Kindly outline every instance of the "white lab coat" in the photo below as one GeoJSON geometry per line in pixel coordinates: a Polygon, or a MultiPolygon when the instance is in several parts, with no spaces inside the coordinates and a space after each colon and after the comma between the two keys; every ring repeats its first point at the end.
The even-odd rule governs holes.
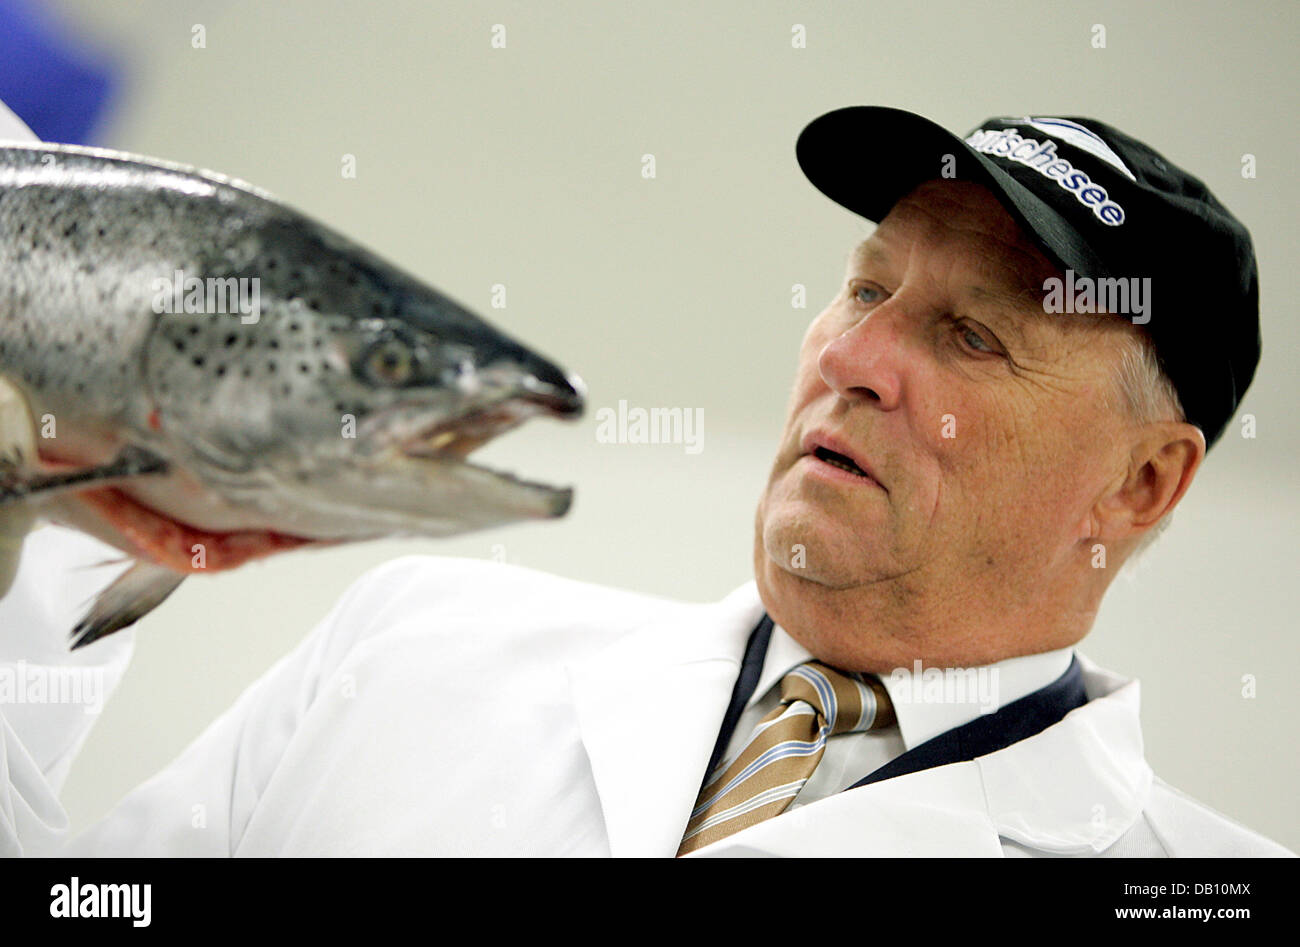
{"type": "MultiPolygon", "coordinates": [[[[70,844],[58,791],[95,718],[78,705],[0,704],[0,854],[381,855],[413,854],[670,856],[675,853],[761,605],[751,582],[717,604],[691,605],[587,585],[515,567],[464,560],[413,557],[391,561],[354,584],[323,623],[246,692],[171,765],[124,799],[101,823],[70,844]]],[[[1292,854],[1155,779],[1142,754],[1137,684],[1083,661],[1089,702],[1046,731],[986,757],[901,776],[831,796],[735,834],[692,855],[974,856],[1027,855],[1251,856],[1292,854]]],[[[69,548],[91,542],[51,527],[30,538],[14,589],[0,605],[0,671],[79,667],[112,688],[129,662],[133,637],[128,630],[70,656],[65,637],[83,601],[106,580],[59,568],[69,548]]],[[[0,138],[34,138],[0,103],[0,138]]]]}
{"type": "MultiPolygon", "coordinates": [[[[748,637],[763,610],[752,582],[715,604],[687,604],[576,582],[536,571],[475,560],[409,556],[389,562],[355,582],[324,621],[202,734],[171,766],[126,797],[101,823],[66,848],[56,785],[87,726],[83,715],[27,714],[17,727],[4,723],[0,851],[23,853],[190,855],[508,855],[673,856],[727,707],[748,637]]],[[[694,855],[967,856],[1033,855],[1252,856],[1291,854],[1283,848],[1183,795],[1154,777],[1143,757],[1136,685],[1083,660],[1088,703],[1034,737],[982,758],[905,775],[831,796],[735,834],[694,855]]],[[[48,620],[63,621],[66,584],[33,594],[40,577],[19,575],[18,590],[48,620]]],[[[119,674],[131,641],[108,639],[86,649],[119,674]]],[[[67,627],[46,631],[47,660],[67,627]]]]}

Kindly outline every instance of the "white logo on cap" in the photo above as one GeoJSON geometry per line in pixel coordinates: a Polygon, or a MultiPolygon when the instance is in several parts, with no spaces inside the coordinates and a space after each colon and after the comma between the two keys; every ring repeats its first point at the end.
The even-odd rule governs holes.
{"type": "MultiPolygon", "coordinates": [[[[1022,164],[1053,180],[1091,210],[1098,219],[1108,226],[1118,226],[1124,223],[1127,214],[1121,206],[1110,198],[1105,188],[1093,181],[1087,173],[1056,153],[1058,143],[1051,139],[1042,142],[1019,134],[1015,129],[992,129],[982,128],[970,134],[965,141],[973,150],[1022,164]]],[[[1071,138],[1079,133],[1093,134],[1073,123],[1066,123],[1074,127],[1054,130],[1058,136],[1074,147],[1081,147],[1071,138]]],[[[1096,153],[1097,144],[1086,138],[1091,146],[1086,150],[1110,164],[1118,162],[1117,169],[1132,177],[1116,156],[1102,142],[1099,146],[1112,155],[1112,160],[1096,153]]],[[[1041,129],[1038,123],[1064,121],[1056,119],[1033,119],[1024,122],[1041,129]]]]}
{"type": "Polygon", "coordinates": [[[1025,117],[1017,121],[1056,137],[1081,150],[1085,151],[1106,162],[1135,182],[1136,178],[1116,153],[1096,134],[1082,125],[1065,119],[1049,117],[1025,117]]]}

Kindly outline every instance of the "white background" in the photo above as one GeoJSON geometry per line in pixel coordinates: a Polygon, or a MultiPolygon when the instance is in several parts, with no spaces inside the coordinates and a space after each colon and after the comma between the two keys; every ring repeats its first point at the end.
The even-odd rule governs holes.
{"type": "Polygon", "coordinates": [[[570,518],[436,543],[411,541],[288,555],[225,575],[193,579],[139,626],[136,661],[75,765],[64,798],[79,828],[172,758],[261,671],[299,640],[363,569],[405,552],[492,557],[575,577],[693,600],[715,600],[749,578],[753,508],[768,471],[803,327],[835,291],[846,252],[870,227],[815,192],[794,163],[794,140],[806,121],[836,106],[877,103],[915,110],[963,133],[988,116],[1031,113],[1098,117],[1136,135],[1200,176],[1254,233],[1261,270],[1265,358],[1241,412],[1256,415],[1258,438],[1245,441],[1234,426],[1213,451],[1169,531],[1131,574],[1118,577],[1083,651],[1105,666],[1142,679],[1147,756],[1163,778],[1242,822],[1298,850],[1296,719],[1296,466],[1300,436],[1296,407],[1297,69],[1300,10],[1293,2],[1259,3],[801,3],[217,2],[59,0],[67,20],[117,49],[130,81],[100,143],[220,170],[262,186],[399,263],[585,376],[593,410],[576,426],[542,422],[489,447],[482,456],[532,476],[576,483],[579,497],[570,518]],[[705,447],[597,445],[594,411],[622,400],[638,405],[705,409],[705,447]],[[508,309],[489,309],[490,286],[507,284],[508,309]],[[790,308],[793,283],[808,286],[809,309],[790,308]],[[358,178],[341,178],[342,154],[357,155],[358,178]],[[1241,178],[1242,154],[1257,155],[1258,178],[1241,178]],[[507,49],[490,48],[491,27],[506,25],[507,49]],[[655,154],[658,178],[642,180],[640,159],[655,154]],[[792,25],[807,27],[807,49],[791,49],[792,25]],[[206,26],[207,49],[190,47],[193,24],[206,26]],[[1243,674],[1257,678],[1257,698],[1241,697],[1243,674]],[[1093,24],[1105,25],[1107,48],[1092,48],[1093,24]]]}

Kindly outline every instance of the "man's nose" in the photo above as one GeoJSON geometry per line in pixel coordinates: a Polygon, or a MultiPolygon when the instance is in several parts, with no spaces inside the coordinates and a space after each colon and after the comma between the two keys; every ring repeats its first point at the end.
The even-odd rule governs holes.
{"type": "Polygon", "coordinates": [[[847,329],[824,345],[818,359],[819,371],[825,383],[848,401],[871,401],[887,411],[897,407],[901,391],[901,362],[905,345],[903,312],[891,300],[872,310],[847,329]]]}

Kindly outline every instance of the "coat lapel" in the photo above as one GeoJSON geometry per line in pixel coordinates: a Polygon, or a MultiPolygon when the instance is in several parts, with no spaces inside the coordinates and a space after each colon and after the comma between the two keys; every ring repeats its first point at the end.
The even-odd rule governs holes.
{"type": "Polygon", "coordinates": [[[1150,794],[1152,772],[1144,759],[1138,714],[1138,685],[1103,670],[1079,655],[1080,669],[1088,701],[1039,733],[972,760],[946,763],[868,782],[744,830],[694,853],[694,857],[735,856],[913,857],[918,856],[996,857],[1002,855],[1001,839],[1008,839],[1038,852],[1059,855],[1093,855],[1105,850],[1139,820],[1150,794]]]}
{"type": "MultiPolygon", "coordinates": [[[[1149,796],[1153,774],[1144,759],[1138,714],[1139,687],[1077,656],[1072,669],[1004,728],[946,734],[914,750],[845,791],[751,827],[694,853],[696,857],[737,855],[902,856],[1000,856],[1002,838],[1050,854],[1094,854],[1105,850],[1136,823],[1149,796]]],[[[751,635],[764,612],[752,581],[716,605],[679,605],[569,670],[576,715],[603,811],[613,856],[671,856],[675,853],[715,746],[751,635]]]]}
{"type": "Polygon", "coordinates": [[[686,857],[998,857],[1002,854],[997,831],[987,816],[979,772],[973,763],[947,766],[923,771],[836,794],[759,823],[694,852],[686,857]]]}
{"type": "Polygon", "coordinates": [[[989,815],[1000,835],[1032,849],[1056,855],[1092,855],[1106,850],[1140,819],[1150,797],[1153,773],[1145,758],[1139,718],[1139,684],[1100,668],[1079,655],[1089,702],[1038,735],[976,761],[980,767],[989,815]]]}
{"type": "Polygon", "coordinates": [[[938,766],[967,761],[996,752],[1037,734],[1060,721],[1070,712],[1087,702],[1081,665],[1077,656],[1058,680],[1003,707],[995,713],[979,716],[967,723],[942,733],[895,758],[850,787],[854,788],[938,766]]]}
{"type": "Polygon", "coordinates": [[[707,605],[681,605],[569,670],[577,721],[592,768],[613,856],[672,856],[676,851],[710,759],[749,637],[764,611],[752,581],[719,603],[707,605]]]}

